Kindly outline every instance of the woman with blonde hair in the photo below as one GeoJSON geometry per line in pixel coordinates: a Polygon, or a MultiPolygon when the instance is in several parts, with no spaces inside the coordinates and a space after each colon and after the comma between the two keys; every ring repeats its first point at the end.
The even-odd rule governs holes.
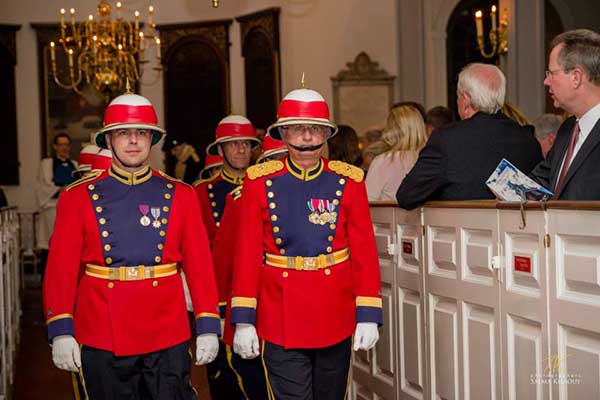
{"type": "Polygon", "coordinates": [[[385,152],[375,157],[370,166],[366,181],[367,192],[369,201],[388,200],[394,200],[397,190],[405,176],[413,167],[420,151],[424,146],[427,140],[426,130],[423,118],[420,113],[415,107],[408,105],[401,105],[391,110],[381,139],[387,148],[385,152]]]}

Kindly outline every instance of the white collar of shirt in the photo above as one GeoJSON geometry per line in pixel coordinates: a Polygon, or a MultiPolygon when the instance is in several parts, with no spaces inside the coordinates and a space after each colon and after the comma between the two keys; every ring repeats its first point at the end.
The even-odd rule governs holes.
{"type": "Polygon", "coordinates": [[[600,103],[586,112],[577,122],[579,124],[580,132],[579,137],[575,146],[573,155],[572,159],[574,159],[577,153],[581,147],[600,118],[600,103]]]}

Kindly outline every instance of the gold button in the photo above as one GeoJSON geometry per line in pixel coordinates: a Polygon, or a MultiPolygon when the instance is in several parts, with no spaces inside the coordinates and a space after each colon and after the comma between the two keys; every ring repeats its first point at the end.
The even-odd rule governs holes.
{"type": "Polygon", "coordinates": [[[93,194],[92,197],[93,200],[97,200],[99,199],[99,195],[97,194],[93,194]]]}
{"type": "Polygon", "coordinates": [[[269,204],[269,208],[271,209],[275,209],[276,207],[276,203],[272,202],[269,204]]]}
{"type": "Polygon", "coordinates": [[[339,181],[340,184],[343,185],[345,184],[346,180],[344,178],[340,178],[339,181]]]}
{"type": "Polygon", "coordinates": [[[284,271],[282,274],[283,278],[287,278],[289,275],[287,271],[284,271]]]}
{"type": "Polygon", "coordinates": [[[336,225],[334,224],[330,224],[330,228],[331,230],[335,230],[336,229],[336,225]]]}
{"type": "Polygon", "coordinates": [[[156,256],[155,258],[155,262],[158,263],[163,259],[159,256],[156,256]]]}
{"type": "Polygon", "coordinates": [[[278,238],[275,240],[276,244],[281,244],[282,243],[282,239],[280,238],[278,238]]]}
{"type": "Polygon", "coordinates": [[[280,230],[281,229],[277,226],[275,226],[274,228],[273,226],[273,231],[274,233],[278,233],[280,230]]]}
{"type": "Polygon", "coordinates": [[[333,212],[330,214],[334,217],[337,217],[337,212],[333,211],[335,212],[333,212]]]}
{"type": "Polygon", "coordinates": [[[96,207],[96,212],[99,213],[101,213],[103,210],[103,208],[99,206],[96,207]]]}
{"type": "Polygon", "coordinates": [[[161,243],[158,243],[157,247],[160,251],[161,250],[164,248],[164,245],[161,243]]]}
{"type": "Polygon", "coordinates": [[[328,253],[331,253],[332,251],[332,247],[327,247],[327,249],[326,249],[328,253]]]}
{"type": "Polygon", "coordinates": [[[213,212],[213,215],[216,219],[219,215],[219,213],[217,212],[213,212]]]}
{"type": "Polygon", "coordinates": [[[109,232],[107,231],[103,231],[102,234],[103,237],[105,238],[109,236],[109,232]]]}
{"type": "Polygon", "coordinates": [[[171,199],[171,194],[167,193],[165,193],[164,198],[168,200],[171,199]]]}
{"type": "Polygon", "coordinates": [[[163,209],[164,212],[169,212],[169,207],[168,206],[164,206],[163,209]]]}
{"type": "Polygon", "coordinates": [[[285,249],[280,249],[279,251],[281,255],[284,255],[285,253],[285,249]]]}
{"type": "Polygon", "coordinates": [[[338,199],[334,199],[332,203],[337,206],[338,204],[339,206],[339,200],[338,199]]]}
{"type": "Polygon", "coordinates": [[[109,282],[107,285],[108,288],[111,289],[114,287],[114,283],[113,282],[109,282]]]}
{"type": "Polygon", "coordinates": [[[110,244],[106,244],[104,247],[105,252],[106,251],[110,251],[112,247],[111,246],[110,244]]]}
{"type": "Polygon", "coordinates": [[[112,258],[108,257],[105,259],[106,264],[111,264],[113,262],[112,258]]]}
{"type": "Polygon", "coordinates": [[[154,280],[152,283],[153,288],[154,287],[158,287],[159,285],[158,281],[154,280]]]}
{"type": "Polygon", "coordinates": [[[161,221],[162,224],[167,224],[168,222],[169,221],[165,218],[162,218],[161,221]]]}
{"type": "Polygon", "coordinates": [[[331,274],[331,270],[329,269],[325,269],[324,274],[325,272],[325,275],[329,276],[331,274]]]}
{"type": "Polygon", "coordinates": [[[331,241],[329,242],[333,241],[333,236],[328,236],[328,241],[331,241]]]}
{"type": "Polygon", "coordinates": [[[96,187],[92,184],[88,185],[88,187],[89,190],[94,190],[95,188],[96,187]]]}
{"type": "Polygon", "coordinates": [[[173,184],[169,183],[167,184],[167,188],[172,189],[173,188],[173,184]]]}
{"type": "Polygon", "coordinates": [[[213,184],[208,184],[208,189],[212,189],[213,188],[213,184]]]}
{"type": "Polygon", "coordinates": [[[272,186],[272,182],[269,178],[269,180],[266,180],[266,186],[270,186],[268,187],[272,186]]]}
{"type": "Polygon", "coordinates": [[[162,238],[163,237],[166,235],[166,232],[162,230],[159,232],[159,234],[162,238]]]}
{"type": "Polygon", "coordinates": [[[106,219],[104,218],[100,218],[99,221],[100,224],[103,225],[106,223],[106,219]]]}
{"type": "Polygon", "coordinates": [[[341,190],[337,190],[336,193],[337,196],[341,196],[342,195],[342,191],[341,190]]]}
{"type": "Polygon", "coordinates": [[[267,194],[268,198],[272,198],[274,197],[274,193],[272,192],[268,192],[267,194]]]}
{"type": "Polygon", "coordinates": [[[211,201],[211,206],[214,207],[216,207],[217,203],[213,201],[212,203],[211,201]]]}
{"type": "Polygon", "coordinates": [[[215,196],[214,193],[209,193],[209,197],[212,198],[216,197],[215,196]]]}
{"type": "Polygon", "coordinates": [[[272,215],[271,218],[272,221],[277,221],[278,218],[277,215],[272,215]]]}

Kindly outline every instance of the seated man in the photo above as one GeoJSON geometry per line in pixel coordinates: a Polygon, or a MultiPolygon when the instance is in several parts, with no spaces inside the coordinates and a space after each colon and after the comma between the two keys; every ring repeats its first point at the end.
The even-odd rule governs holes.
{"type": "Polygon", "coordinates": [[[451,126],[436,131],[421,152],[415,165],[400,185],[396,195],[400,208],[413,209],[430,200],[448,200],[493,199],[494,195],[484,183],[504,157],[525,173],[529,173],[542,158],[539,144],[526,127],[522,127],[499,111],[504,103],[506,84],[505,78],[500,69],[493,65],[474,63],[465,67],[459,75],[457,93],[457,104],[461,121],[451,126]]]}

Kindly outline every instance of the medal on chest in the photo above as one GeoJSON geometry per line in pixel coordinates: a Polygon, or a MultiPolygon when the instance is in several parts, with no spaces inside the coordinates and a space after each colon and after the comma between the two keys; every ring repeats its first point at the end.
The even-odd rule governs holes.
{"type": "Polygon", "coordinates": [[[308,221],[316,225],[323,225],[333,223],[335,223],[337,218],[337,212],[335,212],[335,207],[332,202],[326,199],[311,199],[307,203],[310,213],[308,217],[308,221]]]}
{"type": "Polygon", "coordinates": [[[159,207],[152,207],[150,211],[151,211],[151,215],[153,216],[154,220],[151,225],[155,228],[160,228],[161,224],[161,223],[159,220],[159,219],[161,212],[159,207]]]}
{"type": "Polygon", "coordinates": [[[140,224],[145,227],[150,225],[151,221],[148,215],[150,209],[149,205],[148,205],[141,204],[137,206],[142,216],[140,219],[140,224]]]}

